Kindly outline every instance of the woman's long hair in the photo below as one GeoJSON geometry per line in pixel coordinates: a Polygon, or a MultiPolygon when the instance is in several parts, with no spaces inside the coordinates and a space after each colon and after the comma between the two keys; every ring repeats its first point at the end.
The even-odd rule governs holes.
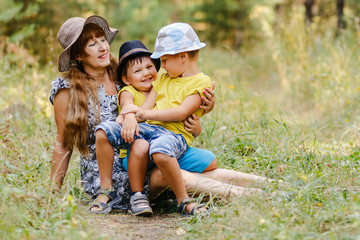
{"type": "MultiPolygon", "coordinates": [[[[70,81],[70,98],[65,120],[65,145],[71,148],[77,148],[82,155],[89,156],[89,150],[87,146],[87,138],[89,114],[89,101],[91,107],[95,114],[98,124],[100,121],[100,108],[97,91],[99,86],[94,79],[85,72],[80,62],[74,60],[76,56],[86,56],[85,49],[87,42],[94,37],[98,38],[99,37],[106,36],[104,30],[97,25],[92,23],[90,23],[85,25],[81,34],[71,48],[70,58],[73,63],[68,72],[66,72],[64,77],[70,81]]],[[[110,80],[114,81],[117,80],[116,72],[117,64],[117,60],[112,54],[110,57],[110,64],[107,68],[110,80]]]]}

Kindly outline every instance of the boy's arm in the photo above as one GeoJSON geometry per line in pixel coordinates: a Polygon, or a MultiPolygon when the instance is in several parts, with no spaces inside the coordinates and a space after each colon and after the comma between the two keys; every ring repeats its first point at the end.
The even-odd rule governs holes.
{"type": "Polygon", "coordinates": [[[153,89],[151,89],[151,90],[143,104],[142,103],[141,108],[146,110],[150,110],[154,108],[156,102],[157,94],[155,90],[153,89]]]}
{"type": "Polygon", "coordinates": [[[201,98],[199,94],[192,94],[185,98],[185,99],[181,104],[179,107],[167,109],[157,110],[141,110],[136,113],[136,117],[140,118],[141,119],[151,120],[164,121],[183,121],[200,107],[201,103],[201,98]]]}
{"type": "MultiPolygon", "coordinates": [[[[134,113],[130,113],[126,115],[125,115],[122,123],[121,136],[124,140],[126,142],[132,142],[134,139],[134,133],[139,134],[139,131],[137,122],[134,113]]],[[[133,95],[129,92],[125,90],[126,91],[121,92],[120,95],[120,105],[122,109],[126,107],[126,106],[133,105],[133,95]]]]}
{"type": "MultiPolygon", "coordinates": [[[[122,107],[121,113],[119,114],[123,115],[127,115],[131,113],[135,114],[142,109],[149,110],[153,109],[153,108],[155,105],[157,94],[153,89],[152,89],[141,106],[141,108],[132,104],[122,107]]],[[[144,119],[136,119],[139,121],[144,121],[144,119]]]]}

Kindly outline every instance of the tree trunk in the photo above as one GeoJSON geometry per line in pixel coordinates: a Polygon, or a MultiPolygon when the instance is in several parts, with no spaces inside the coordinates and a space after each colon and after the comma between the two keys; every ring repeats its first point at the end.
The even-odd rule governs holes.
{"type": "Polygon", "coordinates": [[[346,27],[346,23],[343,17],[344,14],[343,13],[344,6],[345,2],[345,0],[337,0],[336,4],[337,12],[337,28],[340,29],[344,29],[346,27]]]}
{"type": "Polygon", "coordinates": [[[314,0],[306,0],[304,4],[305,4],[306,12],[306,23],[307,25],[311,23],[312,22],[313,14],[312,9],[314,2],[314,0]]]}

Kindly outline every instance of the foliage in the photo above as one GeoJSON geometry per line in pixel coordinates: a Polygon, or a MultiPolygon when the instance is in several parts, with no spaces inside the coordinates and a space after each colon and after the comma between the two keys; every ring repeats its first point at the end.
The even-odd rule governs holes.
{"type": "MultiPolygon", "coordinates": [[[[303,5],[292,5],[286,10],[291,18],[275,13],[272,5],[254,5],[249,14],[249,20],[261,33],[263,40],[254,42],[251,46],[246,44],[239,51],[222,44],[212,48],[206,47],[200,51],[199,68],[216,81],[216,106],[213,112],[203,117],[203,132],[193,144],[198,147],[209,149],[216,154],[220,167],[228,168],[284,180],[290,185],[284,189],[275,184],[263,189],[267,196],[240,197],[227,202],[214,201],[215,208],[208,219],[182,219],[179,224],[181,237],[191,239],[357,239],[360,233],[360,196],[359,181],[360,153],[358,108],[360,83],[359,70],[359,31],[356,27],[359,21],[353,9],[345,8],[348,29],[342,30],[341,35],[335,38],[336,20],[332,17],[325,21],[316,20],[309,26],[305,26],[303,5]]],[[[51,82],[57,75],[56,67],[49,59],[42,67],[32,49],[27,49],[25,43],[14,43],[12,37],[18,30],[0,37],[0,239],[106,239],[110,236],[96,234],[97,229],[91,229],[88,219],[84,219],[85,198],[80,181],[78,156],[73,156],[64,185],[60,193],[53,194],[49,181],[51,155],[55,136],[55,126],[51,105],[48,100],[51,82]]],[[[133,32],[123,31],[122,39],[142,33],[134,28],[138,10],[143,16],[144,32],[158,3],[170,8],[170,4],[160,0],[145,6],[149,9],[141,13],[140,1],[121,1],[121,7],[126,10],[127,17],[108,14],[123,25],[132,24],[133,32]],[[138,4],[139,9],[132,9],[131,4],[138,4]]],[[[163,25],[162,21],[170,18],[183,19],[190,17],[182,11],[186,9],[182,3],[181,16],[169,10],[167,17],[154,15],[154,24],[163,25]]],[[[103,14],[106,10],[94,0],[76,3],[91,11],[103,14]]],[[[64,20],[64,14],[74,14],[75,8],[66,13],[62,12],[53,18],[55,24],[64,20]]],[[[44,1],[27,1],[31,5],[37,5],[35,13],[42,12],[44,1]]],[[[1,15],[1,23],[13,21],[15,14],[1,15]]],[[[46,41],[41,48],[50,49],[56,45],[51,41],[46,41]]],[[[18,2],[6,2],[8,9],[16,9],[18,2]]],[[[107,4],[113,9],[120,1],[108,0],[107,4]]],[[[187,7],[194,7],[193,1],[185,1],[187,7]]],[[[26,14],[17,16],[21,19],[27,18],[26,14]]],[[[65,6],[58,2],[59,9],[65,6]]]]}
{"type": "Polygon", "coordinates": [[[206,40],[214,46],[219,43],[226,44],[232,48],[238,49],[242,45],[244,41],[247,41],[252,38],[258,37],[258,30],[251,20],[250,15],[254,7],[259,6],[268,6],[272,7],[282,1],[278,0],[266,1],[258,1],[254,2],[249,0],[245,1],[233,0],[220,1],[212,0],[204,0],[193,7],[194,21],[200,23],[202,34],[206,40]]]}

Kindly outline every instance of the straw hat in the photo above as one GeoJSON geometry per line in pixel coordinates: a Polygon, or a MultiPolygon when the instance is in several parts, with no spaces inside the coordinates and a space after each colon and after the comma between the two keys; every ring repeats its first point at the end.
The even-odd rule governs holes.
{"type": "Polygon", "coordinates": [[[57,35],[58,40],[64,49],[64,51],[60,54],[58,64],[58,71],[63,72],[70,70],[70,51],[71,47],[76,41],[80,36],[85,25],[89,23],[93,23],[101,27],[105,32],[107,39],[110,45],[119,31],[119,30],[109,27],[107,21],[103,18],[94,14],[86,19],[79,17],[74,17],[69,19],[61,26],[59,31],[57,35]]]}

